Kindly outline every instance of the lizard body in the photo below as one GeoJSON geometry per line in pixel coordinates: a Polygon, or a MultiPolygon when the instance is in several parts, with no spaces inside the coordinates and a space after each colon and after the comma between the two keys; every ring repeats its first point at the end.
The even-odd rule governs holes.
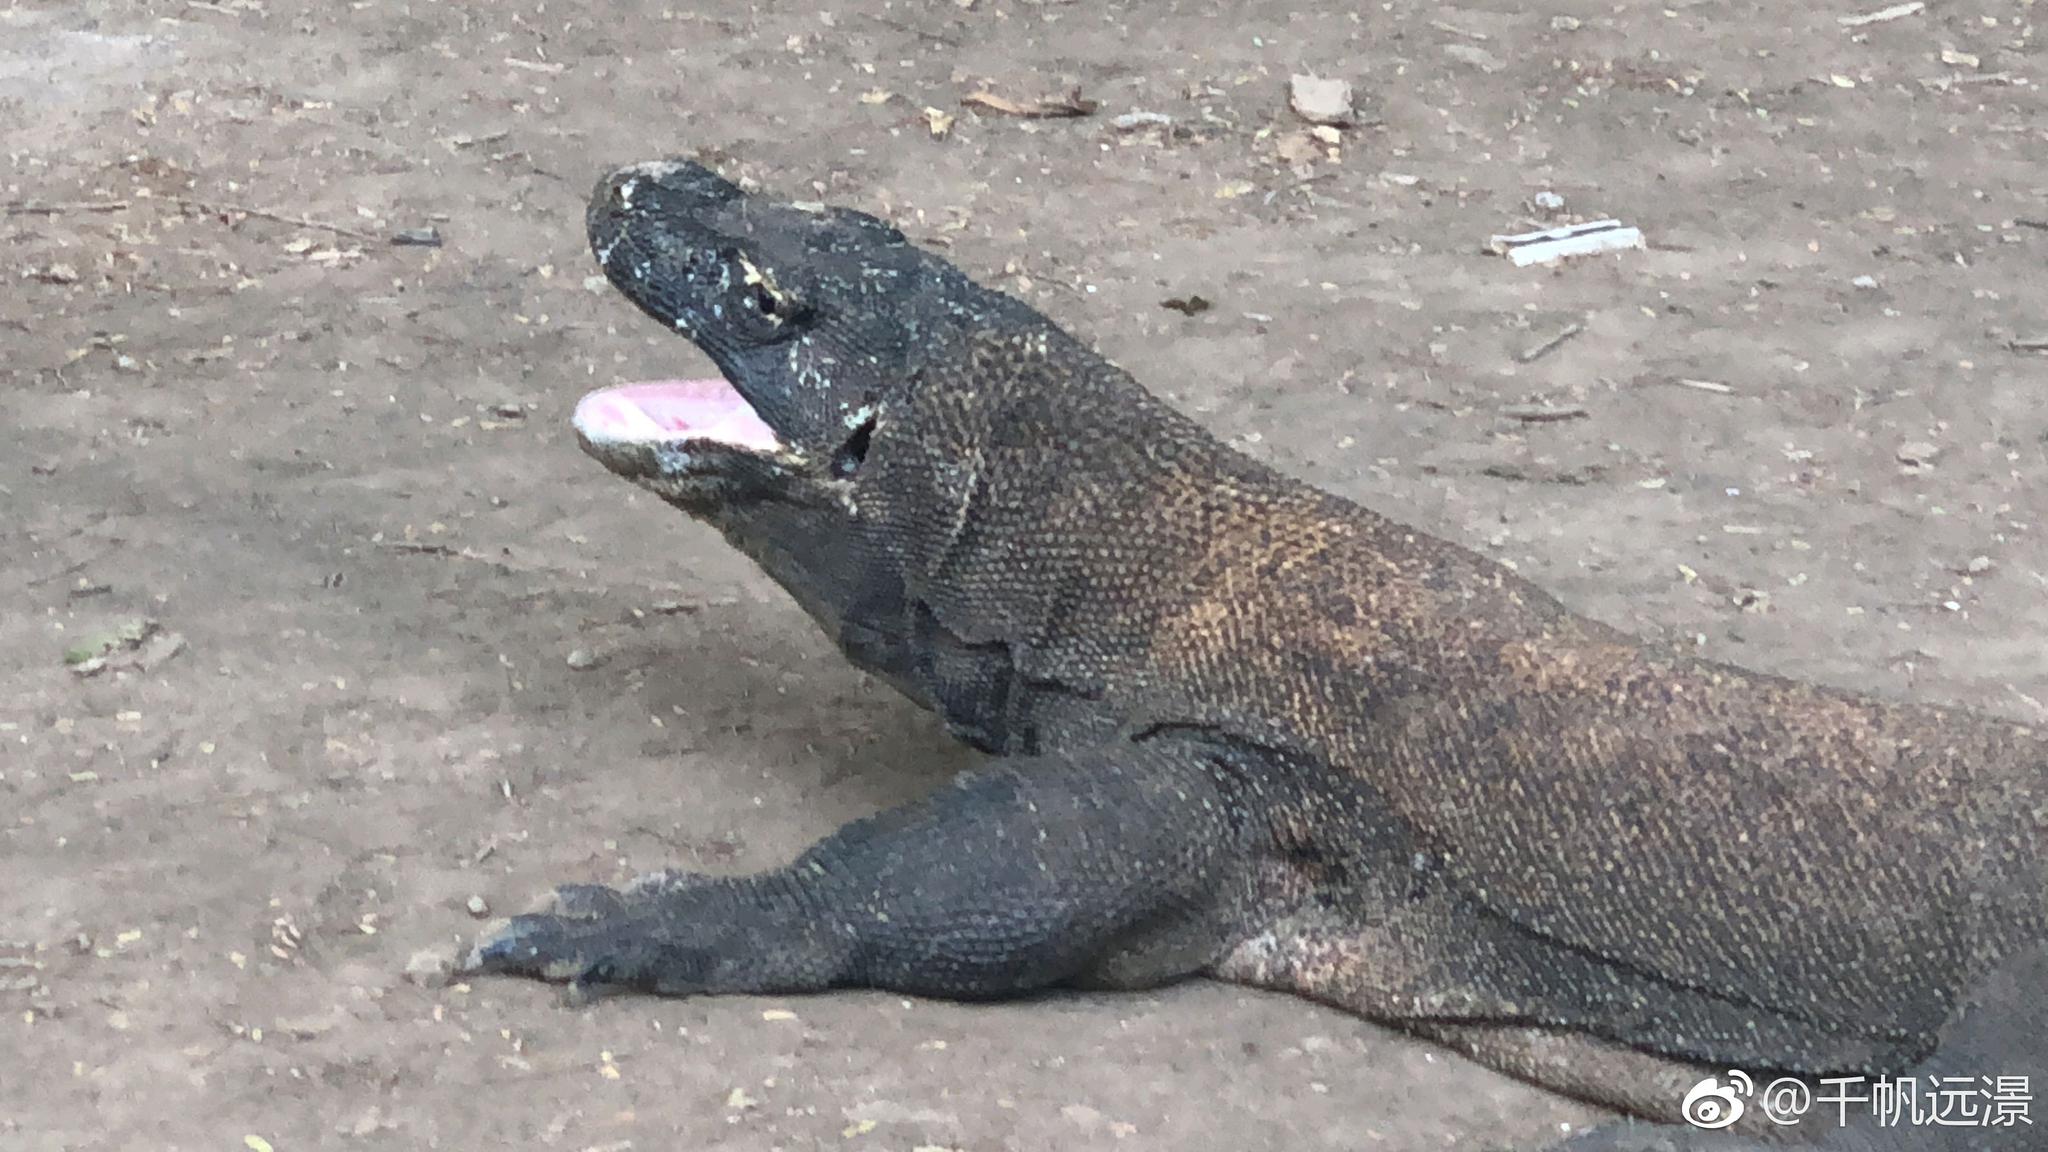
{"type": "Polygon", "coordinates": [[[871,216],[751,196],[696,164],[664,162],[622,169],[599,184],[587,220],[598,262],[627,298],[710,353],[730,390],[669,403],[655,391],[623,422],[589,398],[577,419],[584,447],[609,468],[720,529],[784,586],[852,658],[941,715],[954,735],[1001,758],[921,803],[850,825],[783,870],[745,878],[657,877],[626,891],[569,887],[555,912],[517,919],[478,946],[475,967],[679,994],[871,986],[957,997],[1009,996],[1061,983],[1132,988],[1197,973],[1303,994],[1433,1037],[1508,1072],[1640,1115],[1668,1118],[1704,1069],[1806,1075],[1897,1072],[1927,1058],[1946,1019],[1998,965],[2048,936],[2041,848],[2048,740],[2032,729],[1970,711],[1891,701],[1651,650],[1479,555],[1281,474],[1233,450],[1023,303],[984,287],[871,216]],[[748,436],[694,434],[721,403],[762,424],[748,436]]]}

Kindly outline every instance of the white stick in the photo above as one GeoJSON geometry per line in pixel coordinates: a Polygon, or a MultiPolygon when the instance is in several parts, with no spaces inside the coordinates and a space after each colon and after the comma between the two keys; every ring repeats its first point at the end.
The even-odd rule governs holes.
{"type": "Polygon", "coordinates": [[[1838,17],[1838,23],[1845,27],[1852,28],[1899,19],[1923,11],[1927,5],[1921,0],[1910,0],[1910,2],[1898,4],[1881,10],[1859,15],[1838,17]]]}

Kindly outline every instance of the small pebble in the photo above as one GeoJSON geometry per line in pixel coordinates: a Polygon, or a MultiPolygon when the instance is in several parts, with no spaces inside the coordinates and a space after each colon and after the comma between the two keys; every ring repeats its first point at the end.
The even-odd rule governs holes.
{"type": "Polygon", "coordinates": [[[489,915],[489,906],[481,895],[472,895],[466,902],[467,909],[472,916],[481,918],[489,915]]]}
{"type": "Polygon", "coordinates": [[[1297,74],[1290,79],[1290,105],[1297,114],[1310,123],[1342,126],[1353,121],[1353,87],[1344,80],[1297,74]]]}
{"type": "Polygon", "coordinates": [[[573,670],[581,671],[591,669],[600,665],[604,661],[601,657],[587,649],[580,648],[570,651],[566,659],[567,666],[573,670]]]}
{"type": "Polygon", "coordinates": [[[1981,575],[1991,570],[1994,566],[1994,562],[1987,556],[1979,555],[1969,560],[1966,567],[1967,572],[1972,575],[1981,575]]]}
{"type": "Polygon", "coordinates": [[[408,981],[424,988],[438,988],[448,984],[455,968],[455,958],[452,947],[438,947],[424,949],[414,952],[405,965],[405,976],[408,981]]]}

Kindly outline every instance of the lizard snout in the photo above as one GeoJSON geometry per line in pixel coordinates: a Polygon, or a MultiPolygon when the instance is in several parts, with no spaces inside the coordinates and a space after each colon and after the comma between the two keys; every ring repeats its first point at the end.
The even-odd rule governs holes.
{"type": "Polygon", "coordinates": [[[690,220],[745,196],[739,187],[703,166],[687,160],[672,159],[642,162],[618,168],[601,178],[589,199],[586,226],[594,249],[606,248],[639,219],[658,218],[670,226],[690,220]]]}

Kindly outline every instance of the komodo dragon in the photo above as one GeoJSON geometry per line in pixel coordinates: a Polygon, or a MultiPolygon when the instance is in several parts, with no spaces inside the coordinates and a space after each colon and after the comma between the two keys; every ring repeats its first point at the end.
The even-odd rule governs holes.
{"type": "Polygon", "coordinates": [[[589,240],[608,279],[636,305],[708,353],[724,379],[622,386],[590,394],[575,412],[580,443],[607,468],[715,527],[790,592],[857,664],[884,677],[994,759],[922,801],[847,825],[783,868],[743,878],[660,873],[620,890],[582,884],[485,935],[468,968],[667,994],[795,992],[859,985],[938,997],[998,998],[1059,986],[1136,989],[1195,974],[1301,994],[1448,1044],[1495,1068],[1635,1115],[1668,1119],[1702,1075],[1735,1067],[1755,1076],[1901,1072],[1928,1056],[1950,1011],[2003,960],[2048,937],[2042,857],[2048,737],[1971,711],[1898,703],[1665,653],[1582,616],[1497,563],[1286,476],[1229,448],[1022,302],[984,287],[871,215],[750,194],[694,162],[628,166],[600,182],[587,213],[589,240]]]}

